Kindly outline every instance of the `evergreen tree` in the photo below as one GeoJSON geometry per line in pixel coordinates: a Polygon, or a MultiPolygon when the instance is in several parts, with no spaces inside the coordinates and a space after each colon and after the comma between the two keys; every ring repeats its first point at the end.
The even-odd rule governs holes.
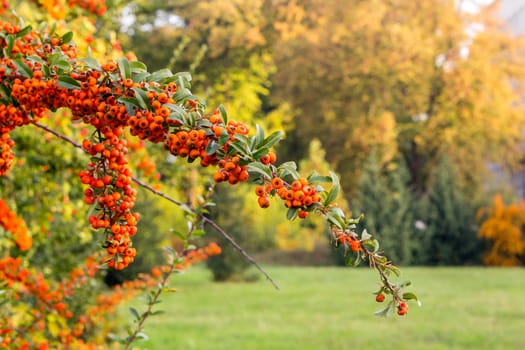
{"type": "Polygon", "coordinates": [[[362,212],[366,213],[365,219],[363,223],[368,229],[372,235],[376,236],[381,242],[383,250],[389,253],[389,258],[399,264],[406,265],[412,262],[413,249],[414,221],[412,206],[414,199],[410,190],[407,186],[407,173],[403,164],[390,164],[391,171],[381,166],[373,153],[367,159],[364,165],[363,172],[360,178],[357,193],[352,205],[355,214],[362,212]]]}
{"type": "Polygon", "coordinates": [[[482,249],[480,241],[476,237],[476,217],[477,207],[476,200],[467,194],[465,190],[458,183],[455,170],[451,162],[446,158],[442,158],[437,166],[436,173],[423,205],[420,209],[427,227],[424,231],[424,236],[422,240],[422,251],[417,262],[433,265],[453,265],[479,263],[480,253],[482,249]]]}

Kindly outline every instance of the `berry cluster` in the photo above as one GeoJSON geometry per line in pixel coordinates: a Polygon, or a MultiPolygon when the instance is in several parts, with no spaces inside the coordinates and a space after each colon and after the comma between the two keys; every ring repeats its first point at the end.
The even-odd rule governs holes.
{"type": "Polygon", "coordinates": [[[268,195],[278,195],[283,200],[286,207],[289,208],[298,208],[298,217],[303,219],[307,217],[309,211],[315,204],[320,202],[321,198],[314,187],[304,178],[300,178],[289,184],[278,177],[274,177],[270,182],[264,186],[257,186],[255,192],[258,197],[258,203],[261,208],[267,208],[270,204],[268,197],[268,195]]]}
{"type": "MultiPolygon", "coordinates": [[[[9,138],[9,134],[5,133],[0,134],[0,176],[4,176],[11,167],[13,165],[14,157],[11,147],[14,145],[14,141],[9,138]]],[[[0,119],[2,118],[1,114],[4,106],[0,104],[0,119]]]]}
{"type": "Polygon", "coordinates": [[[77,6],[86,10],[98,16],[101,16],[106,12],[107,8],[106,3],[105,5],[105,0],[68,0],[68,4],[70,8],[77,6]]]}
{"type": "Polygon", "coordinates": [[[29,233],[24,221],[16,216],[15,212],[12,212],[4,201],[0,199],[0,227],[2,227],[7,231],[12,233],[14,241],[20,250],[28,250],[32,245],[32,237],[29,233]]]}
{"type": "Polygon", "coordinates": [[[127,142],[119,137],[122,131],[121,127],[112,131],[108,126],[97,130],[95,137],[96,144],[89,140],[84,140],[82,145],[85,151],[91,155],[94,161],[88,165],[88,170],[80,172],[81,182],[90,186],[85,191],[85,203],[94,204],[98,214],[89,216],[89,222],[94,229],[100,229],[104,231],[105,240],[103,245],[106,249],[108,254],[107,261],[108,266],[120,270],[134,261],[136,250],[132,247],[131,238],[137,231],[136,225],[139,218],[138,213],[132,213],[131,209],[135,203],[136,191],[131,185],[131,171],[127,166],[127,142]]]}
{"type": "Polygon", "coordinates": [[[397,314],[400,316],[406,315],[408,311],[408,304],[405,302],[400,302],[397,308],[397,314]]]}
{"type": "Polygon", "coordinates": [[[349,247],[353,252],[357,252],[361,250],[361,242],[355,237],[354,236],[343,233],[339,233],[336,239],[339,245],[340,244],[346,246],[344,247],[349,247]]]}

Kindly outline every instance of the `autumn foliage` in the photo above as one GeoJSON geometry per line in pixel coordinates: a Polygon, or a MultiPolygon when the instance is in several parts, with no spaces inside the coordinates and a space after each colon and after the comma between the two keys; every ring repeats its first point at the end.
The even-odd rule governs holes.
{"type": "Polygon", "coordinates": [[[525,201],[522,200],[519,204],[511,204],[507,206],[504,203],[502,197],[498,195],[494,199],[493,206],[482,211],[480,215],[487,214],[486,218],[482,223],[478,233],[478,237],[488,241],[489,247],[483,257],[483,261],[486,265],[503,266],[512,266],[521,265],[523,256],[525,252],[525,237],[524,233],[525,223],[525,201]]]}

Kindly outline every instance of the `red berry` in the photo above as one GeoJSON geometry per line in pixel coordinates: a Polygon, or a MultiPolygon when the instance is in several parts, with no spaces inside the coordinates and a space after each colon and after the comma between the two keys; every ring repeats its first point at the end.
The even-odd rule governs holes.
{"type": "Polygon", "coordinates": [[[380,295],[379,293],[376,297],[376,302],[383,302],[385,299],[385,295],[381,293],[380,295]]]}

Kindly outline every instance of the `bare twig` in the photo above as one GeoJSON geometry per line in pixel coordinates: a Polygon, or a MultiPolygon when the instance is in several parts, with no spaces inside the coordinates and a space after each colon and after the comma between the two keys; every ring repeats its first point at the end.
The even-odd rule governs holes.
{"type": "MultiPolygon", "coordinates": [[[[278,286],[268,273],[227,233],[214,221],[202,215],[202,220],[209,224],[220,234],[250,263],[256,267],[277,290],[279,290],[278,286]]],[[[132,181],[156,195],[163,198],[180,207],[190,211],[196,214],[194,210],[185,204],[166,194],[155,189],[150,185],[137,178],[132,176],[132,181]]],[[[79,143],[65,135],[40,123],[36,122],[32,124],[39,128],[40,128],[69,143],[75,147],[83,150],[82,146],[79,143]]]]}
{"type": "Polygon", "coordinates": [[[276,283],[262,267],[251,257],[250,257],[242,247],[216,223],[212,220],[208,218],[203,216],[202,219],[209,224],[231,244],[241,255],[258,269],[272,284],[279,291],[279,287],[276,283]]]}

